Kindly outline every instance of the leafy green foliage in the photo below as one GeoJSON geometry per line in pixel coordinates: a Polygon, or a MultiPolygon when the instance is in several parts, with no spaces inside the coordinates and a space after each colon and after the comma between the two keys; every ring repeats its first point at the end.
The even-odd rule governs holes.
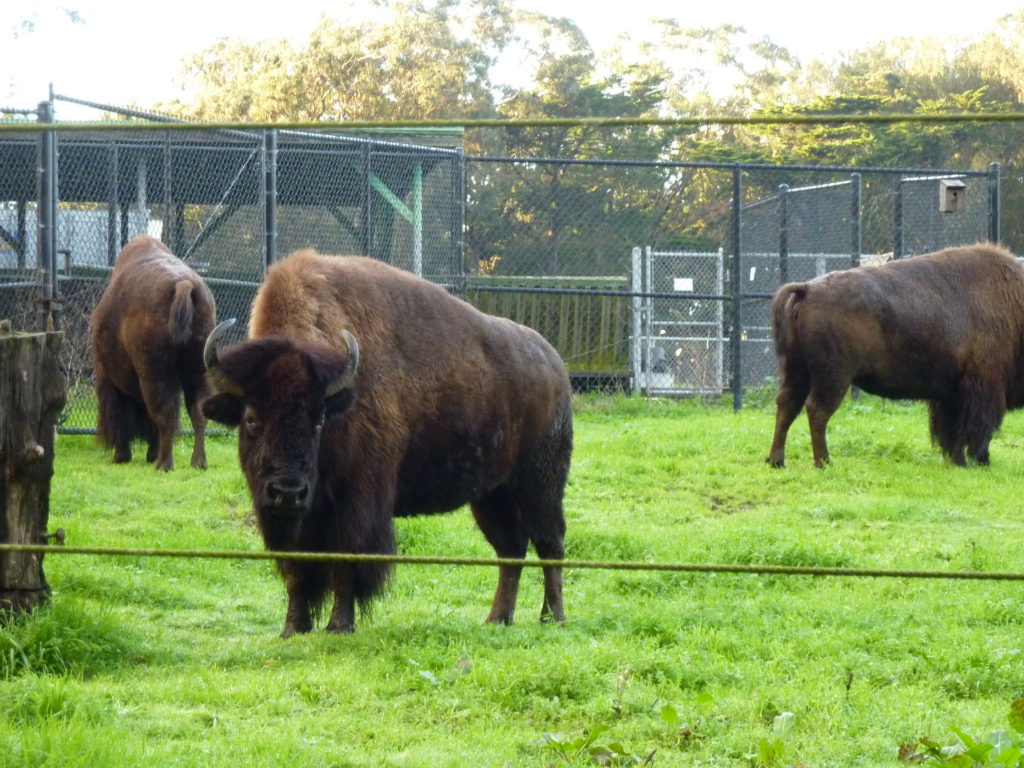
{"type": "Polygon", "coordinates": [[[992,731],[985,740],[976,739],[962,729],[953,726],[952,731],[958,739],[955,743],[944,745],[928,737],[922,737],[915,743],[903,743],[898,753],[901,761],[913,764],[949,765],[964,768],[979,768],[987,766],[994,768],[1021,768],[1024,764],[1024,743],[1018,735],[1024,734],[1024,699],[1015,699],[1011,704],[1007,720],[1012,729],[1018,734],[1017,739],[1007,730],[992,731]]]}

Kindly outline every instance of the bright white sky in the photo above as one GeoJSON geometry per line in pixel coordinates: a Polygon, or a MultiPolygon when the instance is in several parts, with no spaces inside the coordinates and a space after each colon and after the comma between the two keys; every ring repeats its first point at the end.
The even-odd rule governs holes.
{"type": "MultiPolygon", "coordinates": [[[[162,102],[175,96],[174,81],[181,59],[206,47],[221,36],[255,40],[282,36],[305,37],[323,13],[343,20],[359,14],[360,0],[289,0],[262,14],[257,3],[245,6],[213,0],[174,0],[168,3],[122,3],[115,0],[31,0],[10,5],[0,26],[0,106],[31,108],[46,97],[51,81],[58,93],[113,104],[162,102]],[[84,23],[74,25],[58,12],[61,6],[77,10],[84,23]],[[25,18],[36,22],[35,32],[15,34],[15,25],[25,18]]],[[[755,36],[765,36],[793,51],[802,60],[833,57],[877,40],[901,36],[969,36],[990,29],[1000,17],[1024,8],[1024,0],[938,0],[917,3],[904,0],[776,0],[626,0],[517,0],[522,7],[574,19],[597,50],[605,47],[623,30],[640,37],[646,20],[652,17],[676,18],[685,27],[737,24],[755,36]]],[[[58,105],[58,120],[95,119],[96,113],[79,113],[67,105],[58,105]]]]}

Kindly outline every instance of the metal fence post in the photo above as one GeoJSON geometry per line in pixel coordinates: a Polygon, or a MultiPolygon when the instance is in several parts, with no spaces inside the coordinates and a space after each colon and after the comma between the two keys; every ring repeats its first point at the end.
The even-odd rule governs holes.
{"type": "Polygon", "coordinates": [[[642,276],[642,248],[633,246],[631,253],[632,260],[631,281],[631,287],[633,294],[631,298],[632,310],[632,335],[630,348],[631,352],[632,374],[632,394],[637,395],[641,392],[642,361],[641,339],[642,329],[642,299],[639,294],[643,291],[642,276]]]}
{"type": "Polygon", "coordinates": [[[469,276],[469,270],[466,261],[466,184],[467,166],[464,148],[458,147],[454,171],[456,178],[457,193],[458,197],[454,209],[455,220],[452,226],[452,230],[456,238],[454,257],[456,261],[453,272],[456,277],[456,292],[461,298],[466,299],[469,276]]]}
{"type": "Polygon", "coordinates": [[[263,171],[263,194],[264,200],[263,225],[264,274],[277,260],[277,245],[278,159],[278,133],[276,129],[264,130],[262,159],[263,171]]]}
{"type": "Polygon", "coordinates": [[[894,222],[893,247],[893,260],[897,260],[903,258],[903,244],[904,240],[903,225],[903,200],[902,179],[897,176],[894,180],[894,207],[893,218],[894,222]]]}
{"type": "Polygon", "coordinates": [[[1001,166],[997,161],[990,164],[988,177],[989,187],[989,240],[994,243],[999,242],[1001,234],[1000,185],[1001,166]]]}
{"type": "Polygon", "coordinates": [[[861,217],[862,199],[862,177],[860,173],[852,173],[851,178],[851,267],[860,267],[862,251],[862,221],[861,217]]]}
{"type": "Polygon", "coordinates": [[[362,150],[361,189],[360,230],[361,244],[361,255],[370,256],[372,240],[371,233],[371,204],[372,200],[370,179],[371,173],[372,154],[368,145],[363,145],[362,150]]]}
{"type": "Polygon", "coordinates": [[[118,213],[120,209],[119,192],[119,149],[116,143],[110,143],[109,148],[109,168],[107,224],[107,266],[113,266],[120,247],[118,220],[118,213]]]}
{"type": "Polygon", "coordinates": [[[789,282],[788,271],[788,197],[789,185],[784,183],[779,185],[778,190],[779,243],[779,251],[780,285],[789,282]]]}
{"type": "MultiPolygon", "coordinates": [[[[60,329],[59,300],[57,277],[56,228],[57,223],[58,171],[57,136],[55,130],[51,127],[41,130],[38,143],[37,188],[38,207],[37,216],[37,262],[39,269],[41,290],[38,325],[40,332],[60,329]]],[[[52,125],[54,118],[53,104],[51,100],[38,103],[37,119],[39,123],[52,125]]]]}
{"type": "Polygon", "coordinates": [[[733,166],[732,177],[732,229],[731,236],[733,252],[731,275],[732,311],[730,340],[732,356],[732,379],[731,383],[734,410],[741,410],[743,400],[741,366],[742,362],[741,343],[741,302],[740,293],[742,284],[740,275],[742,246],[741,237],[741,205],[742,199],[741,168],[738,164],[733,166]]]}
{"type": "Polygon", "coordinates": [[[163,152],[163,190],[164,222],[162,239],[171,251],[176,253],[178,245],[177,238],[177,231],[173,203],[171,135],[169,131],[165,133],[163,152]]]}

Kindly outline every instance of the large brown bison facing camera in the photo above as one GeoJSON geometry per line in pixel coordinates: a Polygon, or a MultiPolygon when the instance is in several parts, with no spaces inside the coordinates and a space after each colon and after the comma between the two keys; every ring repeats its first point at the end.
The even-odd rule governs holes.
{"type": "Polygon", "coordinates": [[[928,401],[932,439],[954,464],[964,466],[969,458],[981,464],[989,464],[989,444],[1006,411],[1024,405],[1024,270],[1011,253],[996,245],[984,243],[831,274],[806,282],[780,286],[773,299],[773,330],[780,375],[775,432],[768,463],[783,467],[787,430],[806,404],[815,465],[821,467],[830,460],[824,431],[851,384],[867,392],[889,398],[928,401]]]}
{"type": "Polygon", "coordinates": [[[216,323],[215,301],[207,285],[196,273],[155,238],[143,235],[130,240],[118,255],[111,280],[91,316],[90,329],[98,409],[97,435],[102,443],[114,448],[114,463],[131,461],[133,441],[138,437],[148,442],[147,461],[156,461],[156,469],[167,471],[173,468],[173,443],[179,428],[180,396],[183,392],[195,435],[191,466],[206,469],[205,420],[198,405],[209,392],[202,355],[204,342],[216,323]]]}
{"type": "MultiPolygon", "coordinates": [[[[222,322],[207,344],[207,362],[216,391],[201,407],[210,419],[239,428],[239,455],[265,545],[272,551],[394,553],[393,517],[450,511],[468,503],[482,532],[501,558],[523,558],[531,542],[541,559],[561,559],[564,553],[563,493],[569,469],[572,440],[571,391],[567,371],[556,352],[537,332],[504,319],[488,316],[431,283],[375,260],[352,256],[323,256],[310,250],[294,253],[271,268],[254,302],[247,341],[217,351],[222,322]]],[[[276,563],[286,585],[288,604],[282,637],[310,630],[327,594],[333,592],[334,604],[325,630],[341,633],[355,630],[355,604],[365,607],[384,585],[390,569],[382,563],[329,564],[282,559],[276,563]]],[[[521,568],[502,565],[488,622],[512,623],[521,568]]],[[[564,620],[561,569],[545,567],[542,619],[564,620]]]]}

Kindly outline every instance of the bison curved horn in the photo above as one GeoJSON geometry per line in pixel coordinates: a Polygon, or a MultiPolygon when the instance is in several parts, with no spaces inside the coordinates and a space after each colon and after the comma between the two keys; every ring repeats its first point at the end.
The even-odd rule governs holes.
{"type": "Polygon", "coordinates": [[[231,318],[221,322],[212,330],[207,339],[204,346],[203,358],[206,369],[210,371],[217,369],[219,365],[217,353],[217,344],[221,336],[231,327],[236,323],[236,318],[231,318]]]}
{"type": "Polygon", "coordinates": [[[229,380],[220,370],[217,351],[218,340],[229,328],[235,324],[236,320],[232,318],[219,323],[212,331],[205,342],[203,356],[205,366],[216,386],[223,391],[238,396],[243,394],[240,387],[229,380]]]}
{"type": "Polygon", "coordinates": [[[343,374],[333,381],[328,383],[324,397],[330,397],[336,394],[345,388],[351,385],[358,368],[359,358],[359,346],[355,337],[347,330],[343,329],[342,334],[348,347],[349,353],[349,362],[343,374]]]}

